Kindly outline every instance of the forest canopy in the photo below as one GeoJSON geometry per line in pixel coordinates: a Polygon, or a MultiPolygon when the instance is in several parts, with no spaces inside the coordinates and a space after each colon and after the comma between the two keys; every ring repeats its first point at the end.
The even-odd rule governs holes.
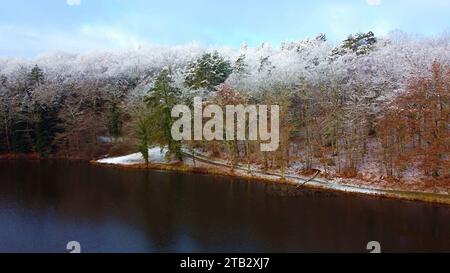
{"type": "Polygon", "coordinates": [[[302,171],[318,169],[329,175],[356,176],[364,172],[399,179],[409,175],[440,178],[449,176],[449,149],[450,35],[446,33],[435,37],[414,37],[400,31],[396,31],[379,38],[372,32],[353,34],[339,44],[330,43],[324,34],[308,39],[284,43],[276,48],[264,43],[254,48],[244,45],[239,49],[200,46],[194,44],[185,46],[144,48],[125,52],[99,52],[82,54],[50,53],[31,59],[0,58],[0,153],[37,153],[43,156],[73,157],[90,159],[107,154],[118,154],[137,150],[144,151],[150,146],[170,147],[168,155],[183,159],[179,149],[184,146],[209,152],[215,156],[227,158],[234,163],[259,163],[264,169],[275,168],[283,171],[294,167],[302,171]],[[177,103],[187,103],[200,94],[205,98],[205,103],[232,104],[278,104],[281,108],[281,138],[279,152],[263,154],[254,148],[258,143],[223,142],[199,143],[180,143],[169,140],[167,128],[172,121],[168,115],[168,107],[177,103]]]}

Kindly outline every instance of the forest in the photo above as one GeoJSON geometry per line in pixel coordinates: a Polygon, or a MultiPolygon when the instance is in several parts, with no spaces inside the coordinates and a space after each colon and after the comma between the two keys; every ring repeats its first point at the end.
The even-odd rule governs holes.
{"type": "Polygon", "coordinates": [[[413,36],[401,31],[394,31],[380,38],[372,32],[353,34],[340,43],[329,42],[325,34],[303,40],[284,43],[277,47],[264,43],[255,48],[244,44],[238,49],[223,47],[208,47],[196,44],[182,46],[142,48],[128,51],[111,51],[77,54],[54,52],[31,59],[0,58],[0,154],[33,154],[41,157],[91,159],[107,155],[121,155],[139,150],[145,157],[149,147],[168,147],[167,158],[183,160],[183,148],[227,160],[233,166],[254,164],[265,170],[279,170],[283,175],[289,171],[306,174],[320,170],[323,176],[392,181],[396,183],[408,183],[415,180],[450,185],[450,34],[446,33],[433,37],[413,36]],[[174,141],[169,134],[173,121],[170,112],[175,105],[192,103],[194,97],[204,97],[204,105],[211,103],[222,105],[280,105],[280,146],[276,152],[260,152],[260,141],[174,141]]]}

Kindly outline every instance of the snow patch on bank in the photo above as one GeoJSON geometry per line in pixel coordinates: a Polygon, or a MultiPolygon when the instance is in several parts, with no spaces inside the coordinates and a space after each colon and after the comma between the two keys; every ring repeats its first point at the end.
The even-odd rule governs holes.
{"type": "MultiPolygon", "coordinates": [[[[97,162],[102,164],[123,165],[128,165],[145,164],[145,161],[141,153],[135,153],[129,155],[118,157],[107,158],[98,160],[97,162]]],[[[152,163],[167,163],[165,156],[167,149],[165,149],[161,150],[160,148],[156,147],[157,148],[153,148],[149,149],[149,162],[152,163]]]]}

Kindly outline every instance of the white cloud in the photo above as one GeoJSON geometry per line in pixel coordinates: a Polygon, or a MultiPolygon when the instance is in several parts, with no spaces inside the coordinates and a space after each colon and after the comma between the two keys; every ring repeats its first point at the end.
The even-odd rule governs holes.
{"type": "Polygon", "coordinates": [[[142,39],[133,33],[128,32],[122,29],[106,26],[88,25],[84,25],[79,28],[64,32],[50,29],[45,30],[36,28],[26,28],[0,24],[0,57],[9,56],[24,56],[31,57],[46,52],[58,51],[73,52],[86,52],[100,50],[122,50],[135,49],[141,46],[153,45],[150,41],[142,39]]]}
{"type": "Polygon", "coordinates": [[[81,5],[81,0],[66,0],[66,3],[70,6],[77,6],[81,5]]]}
{"type": "Polygon", "coordinates": [[[376,6],[381,5],[381,0],[366,0],[367,4],[372,6],[376,6]]]}
{"type": "Polygon", "coordinates": [[[88,40],[95,44],[104,45],[113,48],[125,49],[128,48],[136,48],[142,45],[143,41],[134,35],[116,28],[110,27],[97,26],[87,25],[83,25],[80,30],[80,36],[87,40],[88,40]]]}

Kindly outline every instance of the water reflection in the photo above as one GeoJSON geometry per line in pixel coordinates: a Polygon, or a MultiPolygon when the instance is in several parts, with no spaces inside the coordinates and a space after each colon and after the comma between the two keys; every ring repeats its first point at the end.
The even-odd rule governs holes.
{"type": "Polygon", "coordinates": [[[364,253],[367,242],[375,240],[381,242],[384,251],[450,251],[450,207],[393,200],[382,200],[325,192],[305,190],[297,191],[285,185],[244,181],[232,178],[138,170],[120,170],[94,167],[83,163],[55,162],[0,162],[0,251],[29,252],[65,252],[65,244],[72,240],[81,241],[84,251],[93,252],[291,252],[359,251],[364,253]]]}

